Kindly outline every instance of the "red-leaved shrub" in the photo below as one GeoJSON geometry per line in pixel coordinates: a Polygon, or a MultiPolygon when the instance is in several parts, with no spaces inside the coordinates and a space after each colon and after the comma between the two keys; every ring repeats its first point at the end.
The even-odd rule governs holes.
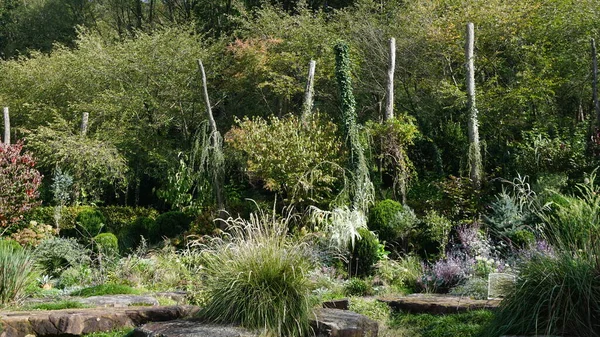
{"type": "Polygon", "coordinates": [[[23,213],[40,204],[38,200],[39,195],[38,188],[41,184],[42,176],[35,168],[35,162],[31,155],[21,152],[24,144],[20,143],[9,145],[0,143],[0,228],[5,228],[13,225],[19,222],[22,218],[23,213]]]}

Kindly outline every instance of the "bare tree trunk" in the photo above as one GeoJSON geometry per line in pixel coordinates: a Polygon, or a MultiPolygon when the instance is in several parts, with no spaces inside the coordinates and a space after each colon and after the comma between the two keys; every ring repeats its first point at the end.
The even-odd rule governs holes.
{"type": "Polygon", "coordinates": [[[88,112],[84,112],[82,115],[81,130],[81,134],[84,138],[85,137],[87,133],[89,117],[89,113],[88,112]]]}
{"type": "Polygon", "coordinates": [[[474,27],[473,23],[467,23],[467,38],[465,50],[466,57],[467,79],[467,107],[469,115],[468,120],[469,155],[470,175],[473,185],[476,190],[479,190],[481,186],[481,169],[482,161],[480,149],[478,127],[478,119],[477,114],[475,89],[474,66],[474,42],[475,38],[474,33],[474,27]]]}
{"type": "Polygon", "coordinates": [[[395,65],[396,51],[395,38],[390,38],[390,55],[388,73],[387,93],[386,98],[386,104],[384,120],[386,121],[394,118],[394,79],[395,65]]]}
{"type": "MultiPolygon", "coordinates": [[[[206,106],[207,115],[209,123],[210,131],[210,140],[213,146],[215,147],[220,145],[218,141],[219,133],[213,115],[208,93],[207,86],[207,80],[204,68],[201,60],[198,58],[198,65],[201,72],[202,78],[203,92],[205,100],[206,106]]],[[[224,216],[224,201],[221,188],[220,179],[215,171],[213,179],[213,186],[215,190],[215,195],[220,216],[222,219],[224,216]]]]}
{"type": "Polygon", "coordinates": [[[4,127],[4,142],[7,146],[11,144],[10,133],[10,126],[9,109],[8,107],[4,107],[3,111],[4,127]]]}
{"type": "Polygon", "coordinates": [[[598,74],[597,53],[595,39],[592,38],[591,41],[592,54],[593,68],[593,96],[594,108],[596,119],[596,125],[600,126],[600,104],[598,98],[598,87],[597,89],[598,74]]]}
{"type": "Polygon", "coordinates": [[[308,119],[312,113],[313,104],[314,86],[314,81],[316,62],[317,61],[311,60],[309,64],[309,69],[305,91],[303,106],[302,117],[301,117],[303,124],[306,124],[308,119]]]}

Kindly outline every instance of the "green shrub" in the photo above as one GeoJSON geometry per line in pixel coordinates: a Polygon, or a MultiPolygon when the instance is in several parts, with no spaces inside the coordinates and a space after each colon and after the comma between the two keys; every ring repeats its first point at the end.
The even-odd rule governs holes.
{"type": "Polygon", "coordinates": [[[139,294],[143,292],[138,289],[125,285],[117,284],[103,284],[82,289],[71,293],[71,296],[77,296],[86,297],[107,295],[130,294],[139,294]]]}
{"type": "Polygon", "coordinates": [[[387,259],[383,259],[378,262],[376,267],[377,267],[376,275],[388,285],[398,290],[405,289],[413,291],[416,289],[417,283],[423,273],[423,269],[419,258],[415,256],[405,256],[398,260],[387,259]]]}
{"type": "Polygon", "coordinates": [[[289,217],[282,220],[274,215],[263,214],[252,215],[249,221],[238,219],[229,221],[232,236],[230,242],[216,242],[205,250],[204,262],[206,298],[207,302],[201,312],[203,318],[214,322],[237,323],[251,329],[263,329],[275,336],[304,336],[308,331],[308,322],[312,306],[310,302],[310,284],[307,275],[312,266],[311,260],[306,245],[297,242],[287,236],[289,217]]]}
{"type": "Polygon", "coordinates": [[[167,212],[160,215],[156,218],[154,225],[150,230],[149,235],[150,242],[157,243],[161,241],[163,237],[172,238],[182,234],[189,229],[192,219],[189,215],[179,211],[170,211],[172,212],[167,212]]]}
{"type": "Polygon", "coordinates": [[[13,251],[23,250],[21,249],[23,249],[21,245],[16,241],[11,239],[1,238],[0,239],[0,249],[3,247],[11,247],[13,251]]]}
{"type": "Polygon", "coordinates": [[[358,276],[371,276],[375,270],[375,265],[381,258],[380,253],[381,245],[375,234],[367,229],[359,227],[358,232],[361,238],[355,242],[354,248],[350,247],[352,254],[349,268],[351,275],[358,276]]]}
{"type": "Polygon", "coordinates": [[[77,225],[78,234],[84,238],[88,238],[93,237],[99,234],[104,228],[106,223],[106,219],[100,211],[96,209],[85,209],[77,215],[76,221],[77,225]]]}
{"type": "Polygon", "coordinates": [[[487,299],[488,295],[488,280],[484,278],[478,277],[473,277],[468,279],[462,284],[456,286],[451,289],[449,293],[455,296],[463,296],[470,297],[475,299],[482,300],[487,299]]]}
{"type": "Polygon", "coordinates": [[[344,160],[344,153],[341,142],[336,134],[336,128],[335,124],[320,118],[312,118],[304,124],[300,119],[293,115],[283,118],[271,117],[267,120],[260,118],[237,120],[236,125],[225,136],[225,140],[230,149],[242,157],[250,179],[262,184],[265,189],[282,194],[290,200],[320,205],[326,204],[335,197],[336,184],[343,173],[339,169],[344,160]]]}
{"type": "Polygon", "coordinates": [[[410,208],[402,206],[400,203],[389,199],[377,202],[372,208],[369,213],[368,227],[378,234],[379,238],[387,243],[392,244],[400,240],[405,240],[415,228],[418,222],[416,217],[410,208]]]}
{"type": "Polygon", "coordinates": [[[516,230],[508,235],[508,238],[515,247],[520,248],[526,248],[535,243],[536,239],[535,235],[530,231],[528,230],[516,230]]]}
{"type": "Polygon", "coordinates": [[[5,305],[19,299],[28,285],[33,282],[33,277],[35,273],[35,262],[29,250],[25,250],[20,247],[16,248],[13,244],[0,244],[0,305],[5,305]]]}
{"type": "MultiPolygon", "coordinates": [[[[354,297],[349,300],[349,310],[366,316],[374,320],[381,322],[387,322],[389,318],[391,311],[390,306],[386,303],[375,300],[357,297],[354,297]]],[[[388,336],[390,335],[382,334],[380,330],[380,335],[388,336]]]]}
{"type": "Polygon", "coordinates": [[[86,286],[92,284],[94,281],[94,271],[89,265],[85,264],[80,264],[70,267],[66,268],[60,275],[57,284],[57,288],[64,288],[76,286],[86,286]]]}
{"type": "Polygon", "coordinates": [[[132,225],[138,219],[143,217],[153,220],[160,214],[153,208],[135,207],[113,206],[104,206],[97,209],[102,212],[106,219],[105,226],[106,224],[106,231],[116,234],[119,233],[123,229],[132,225]]]}
{"type": "Polygon", "coordinates": [[[443,256],[449,241],[451,228],[452,230],[453,223],[448,219],[434,210],[428,210],[423,220],[421,230],[421,242],[419,242],[419,247],[425,247],[426,245],[425,241],[435,243],[439,254],[443,256]]]}
{"type": "Polygon", "coordinates": [[[69,238],[53,238],[44,241],[34,249],[34,254],[36,262],[43,270],[43,272],[54,277],[59,277],[64,270],[70,267],[88,263],[90,262],[89,252],[84,246],[78,243],[75,239],[69,238]]]}
{"type": "Polygon", "coordinates": [[[118,233],[118,239],[120,247],[121,252],[126,252],[131,251],[137,247],[140,243],[143,237],[147,239],[149,236],[150,229],[155,228],[155,222],[152,218],[146,217],[138,217],[129,225],[121,228],[118,233]]]}
{"type": "Polygon", "coordinates": [[[344,294],[347,296],[369,296],[374,294],[374,290],[371,284],[368,280],[357,278],[350,278],[344,286],[344,294]]]}
{"type": "MultiPolygon", "coordinates": [[[[85,210],[90,210],[94,208],[88,206],[70,206],[61,208],[61,216],[57,227],[61,230],[63,235],[70,235],[75,236],[76,219],[79,213],[85,210]]],[[[39,223],[50,225],[55,225],[55,207],[36,207],[24,215],[24,222],[28,223],[32,221],[35,221],[39,223]]]]}
{"type": "Polygon", "coordinates": [[[111,233],[101,233],[94,237],[93,240],[96,250],[106,256],[112,257],[117,255],[119,251],[119,245],[117,237],[111,233]]]}
{"type": "MultiPolygon", "coordinates": [[[[138,217],[146,217],[154,220],[158,215],[157,211],[151,208],[114,206],[106,206],[95,208],[105,216],[105,225],[106,231],[114,233],[119,233],[121,229],[130,226],[138,217]]],[[[93,210],[91,206],[67,206],[62,208],[59,229],[67,231],[63,235],[75,236],[76,231],[68,232],[76,227],[77,217],[81,212],[93,210]]],[[[24,214],[24,220],[27,224],[31,221],[35,221],[39,223],[55,225],[55,207],[37,207],[24,214]]]]}

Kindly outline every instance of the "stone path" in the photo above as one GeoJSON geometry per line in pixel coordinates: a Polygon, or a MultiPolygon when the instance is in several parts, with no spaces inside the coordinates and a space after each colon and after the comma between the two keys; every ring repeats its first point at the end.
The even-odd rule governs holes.
{"type": "MultiPolygon", "coordinates": [[[[12,337],[79,336],[87,333],[108,331],[131,327],[137,327],[134,332],[135,337],[254,337],[258,335],[238,327],[224,326],[203,323],[190,319],[199,311],[199,307],[182,305],[174,306],[148,306],[134,307],[120,306],[135,300],[134,296],[125,300],[120,296],[108,296],[111,297],[89,302],[99,305],[106,304],[110,307],[81,309],[70,309],[47,311],[24,311],[0,312],[0,337],[12,337]],[[110,298],[116,301],[110,302],[110,298]]],[[[346,310],[327,308],[319,308],[314,310],[314,315],[310,320],[310,324],[318,337],[377,337],[378,331],[378,323],[365,316],[346,310]]]]}
{"type": "Polygon", "coordinates": [[[388,304],[394,310],[415,313],[445,314],[460,313],[472,310],[486,309],[491,310],[496,309],[500,303],[500,300],[475,300],[465,297],[428,294],[412,294],[412,295],[401,297],[387,297],[379,298],[378,300],[388,304]]]}

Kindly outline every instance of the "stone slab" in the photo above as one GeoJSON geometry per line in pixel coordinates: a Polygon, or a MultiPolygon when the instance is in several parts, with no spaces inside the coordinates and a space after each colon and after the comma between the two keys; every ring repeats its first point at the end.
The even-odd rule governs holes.
{"type": "Polygon", "coordinates": [[[136,326],[149,322],[175,320],[193,315],[199,310],[195,306],[155,306],[150,307],[104,308],[82,309],[69,309],[50,311],[13,312],[0,312],[0,324],[2,328],[0,332],[0,337],[25,337],[30,334],[38,337],[49,336],[77,336],[87,333],[107,331],[136,326]]]}
{"type": "Polygon", "coordinates": [[[136,328],[133,333],[133,337],[257,337],[258,335],[239,327],[218,325],[201,323],[193,320],[174,320],[176,321],[160,322],[156,322],[148,323],[141,327],[136,328]]]}
{"type": "Polygon", "coordinates": [[[158,300],[154,297],[150,296],[134,295],[106,295],[102,296],[94,296],[83,298],[77,300],[82,303],[90,306],[99,307],[118,307],[141,306],[158,306],[159,304],[158,300]]]}
{"type": "Polygon", "coordinates": [[[496,299],[490,300],[476,300],[464,297],[452,296],[444,296],[424,294],[415,294],[415,295],[399,297],[389,297],[379,298],[378,300],[388,304],[394,310],[415,313],[446,314],[460,313],[472,310],[477,310],[484,309],[493,310],[497,308],[501,301],[496,299]]]}
{"type": "MultiPolygon", "coordinates": [[[[313,318],[310,320],[310,324],[315,333],[315,337],[377,337],[378,331],[378,323],[363,315],[344,310],[325,308],[320,308],[315,310],[313,318]]],[[[257,334],[238,327],[208,324],[193,320],[178,320],[169,322],[149,323],[135,329],[132,337],[256,337],[257,334]]]]}
{"type": "Polygon", "coordinates": [[[310,323],[317,337],[377,337],[379,328],[377,322],[363,315],[351,311],[327,308],[315,309],[314,316],[310,323]]]}

